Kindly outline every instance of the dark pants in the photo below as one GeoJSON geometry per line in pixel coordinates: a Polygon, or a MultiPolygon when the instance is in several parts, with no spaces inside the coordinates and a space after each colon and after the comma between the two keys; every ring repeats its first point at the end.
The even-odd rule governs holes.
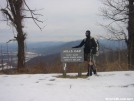
{"type": "Polygon", "coordinates": [[[96,73],[96,68],[92,65],[93,66],[88,65],[88,71],[87,75],[89,76],[90,75],[91,77],[92,73],[93,71],[95,75],[96,73]]]}

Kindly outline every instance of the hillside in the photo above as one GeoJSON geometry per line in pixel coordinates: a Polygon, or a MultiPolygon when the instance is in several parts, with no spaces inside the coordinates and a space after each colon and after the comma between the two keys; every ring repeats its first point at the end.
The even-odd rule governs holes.
{"type": "MultiPolygon", "coordinates": [[[[63,74],[36,74],[32,75],[27,74],[19,75],[0,75],[0,97],[1,101],[116,101],[114,100],[121,101],[134,101],[134,95],[133,97],[134,91],[134,80],[133,82],[134,75],[134,71],[123,71],[121,72],[99,72],[97,77],[94,75],[90,77],[86,77],[84,75],[83,78],[75,77],[78,74],[74,73],[69,73],[67,74],[71,77],[65,78],[60,78],[56,76],[60,76],[63,74]]],[[[85,73],[82,74],[85,75],[85,73]]]]}
{"type": "Polygon", "coordinates": [[[79,39],[78,41],[64,42],[62,42],[59,44],[52,45],[52,44],[45,46],[44,44],[44,47],[37,47],[35,50],[35,52],[41,54],[45,55],[48,54],[52,54],[62,52],[60,51],[64,48],[70,48],[79,44],[80,43],[79,39]]]}
{"type": "MultiPolygon", "coordinates": [[[[44,43],[44,46],[41,47],[39,46],[35,48],[35,52],[41,54],[49,54],[60,53],[63,48],[70,48],[76,46],[80,44],[82,40],[75,40],[77,41],[65,42],[61,42],[60,44],[56,43],[55,45],[49,44],[51,45],[46,45],[46,47],[44,43]]],[[[117,41],[113,41],[100,39],[98,40],[100,45],[100,50],[102,46],[104,46],[108,48],[110,48],[114,50],[115,50],[120,47],[122,49],[126,48],[125,42],[123,41],[120,42],[120,43],[117,41]]],[[[30,44],[29,47],[31,47],[30,44]]]]}
{"type": "MultiPolygon", "coordinates": [[[[47,42],[48,41],[44,42],[46,41],[42,42],[27,42],[25,43],[26,47],[26,51],[29,51],[34,52],[40,54],[51,54],[58,53],[62,50],[60,49],[66,48],[70,48],[74,46],[79,45],[82,40],[75,40],[77,41],[63,42],[58,41],[60,42],[51,42],[53,41],[47,42]]],[[[120,45],[121,49],[124,48],[126,48],[125,42],[124,41],[120,42],[120,44],[119,43],[118,41],[112,41],[103,39],[99,39],[100,46],[103,46],[108,47],[114,49],[118,48],[119,46],[120,45]]],[[[7,43],[9,44],[4,43],[0,43],[0,44],[2,47],[2,51],[5,52],[7,51],[7,44],[8,46],[9,51],[13,52],[16,51],[17,51],[17,43],[15,42],[11,42],[13,43],[7,43]]]]}
{"type": "MultiPolygon", "coordinates": [[[[80,44],[81,40],[77,40],[77,41],[68,42],[61,45],[56,46],[52,46],[43,48],[44,47],[36,49],[38,50],[38,53],[42,54],[42,56],[36,57],[27,62],[27,64],[31,64],[35,63],[38,59],[42,60],[44,62],[51,62],[55,61],[55,60],[60,58],[60,53],[63,48],[70,48],[80,44]]],[[[99,39],[98,42],[99,40],[100,53],[103,49],[104,51],[103,47],[115,50],[118,48],[119,48],[119,44],[118,41],[114,41],[106,40],[99,39]]],[[[126,48],[125,42],[123,41],[122,41],[120,46],[121,50],[122,49],[126,48]]]]}
{"type": "MultiPolygon", "coordinates": [[[[80,44],[81,40],[76,40],[78,41],[64,42],[38,42],[26,43],[26,51],[35,53],[40,54],[42,54],[37,57],[35,57],[31,59],[31,58],[27,60],[31,60],[27,62],[27,64],[31,64],[35,63],[38,59],[40,59],[44,62],[49,62],[53,61],[51,62],[55,61],[55,60],[60,58],[60,53],[63,48],[70,48],[80,44]]],[[[114,41],[106,40],[99,39],[100,47],[100,53],[102,49],[103,50],[104,50],[103,47],[112,48],[110,49],[116,50],[119,46],[120,44],[120,47],[121,49],[126,48],[125,42],[123,41],[119,44],[119,42],[118,41],[114,41]]],[[[16,43],[10,43],[8,44],[9,48],[8,47],[9,52],[16,53],[17,49],[17,47],[16,43]]],[[[2,52],[7,52],[7,48],[6,44],[3,43],[2,46],[2,52]]],[[[13,55],[9,56],[10,58],[16,58],[16,54],[15,53],[13,57],[13,55]]],[[[5,55],[2,57],[0,57],[1,60],[1,58],[5,59],[3,58],[7,59],[9,57],[5,55]]],[[[17,59],[13,59],[15,60],[17,59]]]]}

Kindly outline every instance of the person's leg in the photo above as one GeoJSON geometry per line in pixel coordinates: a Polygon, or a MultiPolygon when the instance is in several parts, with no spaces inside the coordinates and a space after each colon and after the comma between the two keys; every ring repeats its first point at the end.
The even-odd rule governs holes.
{"type": "Polygon", "coordinates": [[[90,65],[88,63],[88,69],[87,76],[92,76],[92,70],[90,65]]]}
{"type": "Polygon", "coordinates": [[[95,75],[96,73],[96,69],[94,65],[92,65],[91,68],[94,73],[95,75]]]}
{"type": "Polygon", "coordinates": [[[89,69],[88,58],[88,54],[86,53],[84,53],[84,60],[87,61],[87,72],[86,76],[89,76],[89,69]]]}
{"type": "Polygon", "coordinates": [[[88,64],[87,68],[87,72],[86,76],[89,76],[89,69],[90,71],[89,66],[88,64]]]}
{"type": "Polygon", "coordinates": [[[90,67],[90,72],[92,76],[92,70],[95,74],[96,72],[95,71],[94,62],[94,58],[92,53],[91,52],[90,56],[89,60],[90,59],[89,63],[90,67]]]}
{"type": "Polygon", "coordinates": [[[92,69],[94,73],[94,74],[98,74],[96,73],[97,71],[95,67],[96,66],[95,62],[94,55],[92,56],[93,64],[92,69]]]}
{"type": "Polygon", "coordinates": [[[88,71],[87,76],[92,76],[92,71],[91,67],[93,64],[91,60],[91,58],[90,54],[87,54],[87,59],[88,63],[87,61],[88,65],[88,71]]]}

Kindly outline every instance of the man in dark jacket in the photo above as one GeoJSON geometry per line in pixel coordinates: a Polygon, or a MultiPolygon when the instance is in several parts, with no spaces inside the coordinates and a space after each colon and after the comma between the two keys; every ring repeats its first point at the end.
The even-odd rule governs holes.
{"type": "Polygon", "coordinates": [[[96,42],[95,42],[94,38],[91,38],[90,33],[90,32],[88,29],[85,34],[86,34],[86,38],[82,40],[82,41],[78,46],[72,47],[75,48],[79,48],[83,46],[84,44],[84,60],[88,62],[88,71],[87,76],[92,76],[92,71],[93,71],[95,75],[96,73],[96,68],[94,67],[93,54],[95,53],[95,49],[97,46],[96,42]]]}

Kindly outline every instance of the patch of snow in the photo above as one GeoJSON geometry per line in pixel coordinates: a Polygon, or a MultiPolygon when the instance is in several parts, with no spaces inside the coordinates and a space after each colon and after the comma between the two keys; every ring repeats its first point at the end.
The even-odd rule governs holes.
{"type": "MultiPolygon", "coordinates": [[[[3,70],[15,68],[17,67],[9,66],[3,66],[3,70]]],[[[2,70],[2,67],[0,67],[0,70],[2,70]]]]}
{"type": "MultiPolygon", "coordinates": [[[[63,74],[34,74],[12,75],[0,75],[0,100],[3,101],[106,101],[111,98],[115,100],[109,100],[111,101],[115,101],[116,97],[120,101],[119,99],[124,98],[129,98],[133,101],[134,101],[134,71],[122,71],[120,72],[98,72],[98,76],[93,75],[93,76],[85,78],[72,78],[74,79],[66,78],[59,78],[55,77],[63,74]]],[[[78,73],[68,73],[67,75],[75,76],[78,73]]],[[[84,76],[87,73],[83,73],[84,76]]]]}

